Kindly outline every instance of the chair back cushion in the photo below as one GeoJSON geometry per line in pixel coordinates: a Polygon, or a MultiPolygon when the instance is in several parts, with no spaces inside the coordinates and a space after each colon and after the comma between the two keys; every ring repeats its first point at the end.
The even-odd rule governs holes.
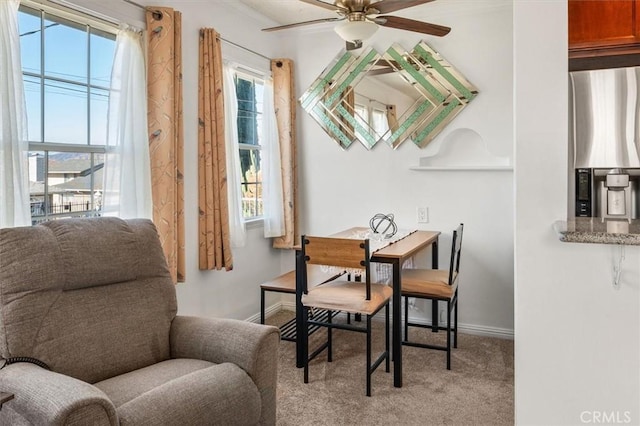
{"type": "Polygon", "coordinates": [[[175,290],[155,227],[151,221],[142,219],[124,220],[116,218],[83,218],[52,221],[30,227],[0,229],[0,354],[3,358],[16,357],[32,357],[47,363],[54,371],[92,383],[165,360],[170,357],[169,337],[170,325],[177,311],[175,290]]]}

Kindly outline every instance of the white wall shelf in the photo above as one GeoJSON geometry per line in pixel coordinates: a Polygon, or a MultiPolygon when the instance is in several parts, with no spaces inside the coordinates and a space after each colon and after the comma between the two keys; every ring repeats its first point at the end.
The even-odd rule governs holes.
{"type": "Polygon", "coordinates": [[[410,167],[410,170],[423,171],[513,171],[513,166],[510,158],[497,156],[490,152],[482,137],[474,130],[466,128],[461,128],[453,131],[446,136],[438,152],[430,156],[420,157],[418,165],[410,167]]]}

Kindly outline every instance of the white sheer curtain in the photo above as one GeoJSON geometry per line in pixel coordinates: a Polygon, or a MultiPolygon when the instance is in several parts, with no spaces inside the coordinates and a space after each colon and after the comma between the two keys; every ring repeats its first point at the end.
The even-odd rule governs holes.
{"type": "Polygon", "coordinates": [[[114,62],[111,78],[108,118],[107,153],[105,159],[103,209],[105,215],[116,216],[123,218],[152,218],[151,180],[147,123],[147,99],[145,62],[141,31],[123,25],[117,34],[114,62]]]}
{"type": "Polygon", "coordinates": [[[274,104],[273,81],[267,78],[264,83],[263,111],[261,143],[262,147],[262,167],[264,234],[265,237],[278,237],[285,234],[282,178],[280,148],[274,104]]]}
{"type": "Polygon", "coordinates": [[[31,224],[29,186],[28,161],[27,122],[21,65],[20,44],[18,25],[18,14],[19,0],[5,0],[0,2],[0,228],[7,227],[26,226],[31,224]]]}
{"type": "Polygon", "coordinates": [[[239,147],[237,127],[238,105],[235,87],[235,68],[231,62],[225,61],[223,67],[223,76],[225,120],[226,159],[227,173],[227,182],[230,238],[232,247],[243,247],[246,242],[246,232],[242,209],[242,203],[240,186],[241,184],[241,171],[239,155],[239,147]]]}

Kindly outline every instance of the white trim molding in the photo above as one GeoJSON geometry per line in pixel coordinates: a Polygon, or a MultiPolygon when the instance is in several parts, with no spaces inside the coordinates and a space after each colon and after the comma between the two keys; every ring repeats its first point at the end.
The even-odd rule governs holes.
{"type": "MultiPolygon", "coordinates": [[[[486,337],[490,337],[510,340],[514,340],[514,331],[509,329],[471,324],[467,324],[459,323],[458,328],[461,333],[486,337]]],[[[288,301],[282,301],[265,308],[265,318],[268,318],[273,315],[282,310],[285,310],[295,312],[295,303],[288,301]]],[[[430,326],[432,321],[419,318],[409,317],[412,322],[430,326]]],[[[258,313],[245,320],[248,321],[258,323],[260,322],[260,314],[258,313]]],[[[377,321],[382,321],[382,317],[377,316],[373,319],[377,321]]],[[[344,315],[343,313],[338,315],[344,315]]]]}

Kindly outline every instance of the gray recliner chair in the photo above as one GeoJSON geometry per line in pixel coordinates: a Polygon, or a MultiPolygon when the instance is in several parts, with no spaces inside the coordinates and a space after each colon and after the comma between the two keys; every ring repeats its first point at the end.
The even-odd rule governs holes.
{"type": "Polygon", "coordinates": [[[177,316],[176,294],[155,227],[149,220],[122,220],[115,218],[87,218],[52,221],[36,226],[0,230],[0,355],[7,363],[0,371],[0,391],[11,393],[15,396],[0,409],[0,425],[135,425],[276,424],[276,388],[279,333],[278,328],[234,320],[177,316]]]}

